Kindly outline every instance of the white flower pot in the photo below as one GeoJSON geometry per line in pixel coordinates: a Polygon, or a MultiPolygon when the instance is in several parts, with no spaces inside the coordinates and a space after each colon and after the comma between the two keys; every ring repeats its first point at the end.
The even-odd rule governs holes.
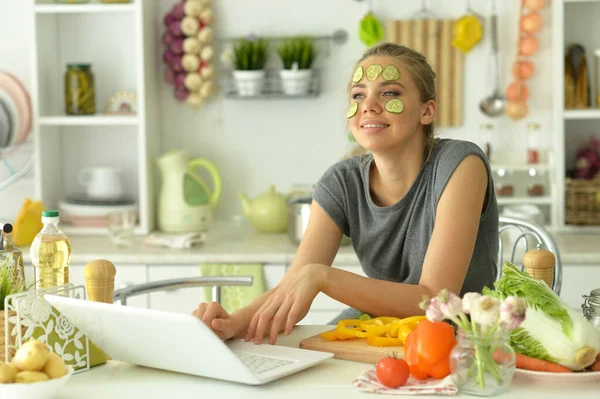
{"type": "Polygon", "coordinates": [[[265,76],[266,74],[264,70],[234,70],[233,74],[236,85],[237,91],[240,96],[254,96],[259,95],[262,93],[265,81],[265,76]]]}
{"type": "Polygon", "coordinates": [[[290,70],[284,69],[279,71],[284,94],[289,95],[300,95],[307,94],[310,89],[312,77],[312,69],[294,69],[290,70]]]}

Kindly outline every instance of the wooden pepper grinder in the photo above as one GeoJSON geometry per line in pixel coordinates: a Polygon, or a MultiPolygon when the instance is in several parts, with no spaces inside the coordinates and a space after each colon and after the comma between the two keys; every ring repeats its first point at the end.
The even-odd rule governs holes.
{"type": "Polygon", "coordinates": [[[100,259],[92,261],[85,266],[84,270],[84,274],[86,281],[86,285],[88,300],[98,302],[113,304],[114,286],[114,278],[116,274],[116,269],[113,263],[107,260],[100,259]]]}
{"type": "Polygon", "coordinates": [[[536,279],[545,281],[549,287],[553,287],[554,271],[556,259],[554,254],[548,250],[540,249],[534,249],[526,252],[523,259],[523,263],[526,272],[536,279]]]}

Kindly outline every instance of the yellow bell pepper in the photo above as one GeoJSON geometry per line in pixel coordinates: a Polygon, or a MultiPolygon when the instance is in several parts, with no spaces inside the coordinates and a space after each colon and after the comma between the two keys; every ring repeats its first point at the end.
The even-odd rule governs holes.
{"type": "Polygon", "coordinates": [[[341,334],[336,330],[333,330],[318,334],[323,338],[328,341],[345,340],[352,339],[352,337],[349,337],[341,334]]]}
{"type": "Polygon", "coordinates": [[[381,347],[396,346],[402,346],[404,342],[397,338],[381,336],[368,335],[370,336],[367,336],[367,341],[368,345],[381,347]]]}
{"type": "Polygon", "coordinates": [[[337,326],[336,331],[340,334],[344,336],[351,337],[365,338],[367,335],[367,333],[362,331],[360,324],[363,321],[356,319],[347,319],[343,320],[339,320],[337,326]]]}

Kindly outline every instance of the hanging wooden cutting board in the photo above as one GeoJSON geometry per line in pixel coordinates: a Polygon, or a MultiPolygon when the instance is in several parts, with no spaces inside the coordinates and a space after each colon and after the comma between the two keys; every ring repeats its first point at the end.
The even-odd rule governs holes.
{"type": "Polygon", "coordinates": [[[457,127],[463,125],[463,79],[464,67],[463,63],[464,57],[463,53],[452,45],[452,25],[455,20],[427,19],[418,19],[414,20],[389,20],[386,31],[387,41],[411,48],[423,54],[427,59],[436,75],[437,107],[435,124],[440,127],[457,127]]]}
{"type": "Polygon", "coordinates": [[[368,345],[366,339],[341,340],[337,341],[327,341],[318,334],[302,340],[299,345],[300,348],[333,353],[335,358],[371,364],[376,364],[381,358],[395,356],[400,358],[404,358],[404,350],[403,346],[387,347],[377,347],[368,345]]]}

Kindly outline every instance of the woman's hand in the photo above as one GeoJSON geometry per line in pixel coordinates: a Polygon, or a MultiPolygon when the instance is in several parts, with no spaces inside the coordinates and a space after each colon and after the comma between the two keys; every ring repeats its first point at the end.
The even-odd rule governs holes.
{"type": "Polygon", "coordinates": [[[270,324],[269,343],[274,344],[278,334],[285,325],[285,335],[290,333],[297,321],[306,315],[315,297],[321,290],[330,270],[330,266],[319,264],[308,264],[292,272],[288,272],[279,283],[276,290],[265,302],[253,316],[248,327],[246,341],[254,340],[255,344],[260,344],[270,324]]]}
{"type": "Polygon", "coordinates": [[[197,309],[193,310],[192,314],[203,321],[208,326],[222,339],[229,339],[235,336],[240,330],[240,321],[235,317],[226,312],[224,308],[219,304],[215,302],[208,303],[204,303],[199,304],[197,309]]]}

